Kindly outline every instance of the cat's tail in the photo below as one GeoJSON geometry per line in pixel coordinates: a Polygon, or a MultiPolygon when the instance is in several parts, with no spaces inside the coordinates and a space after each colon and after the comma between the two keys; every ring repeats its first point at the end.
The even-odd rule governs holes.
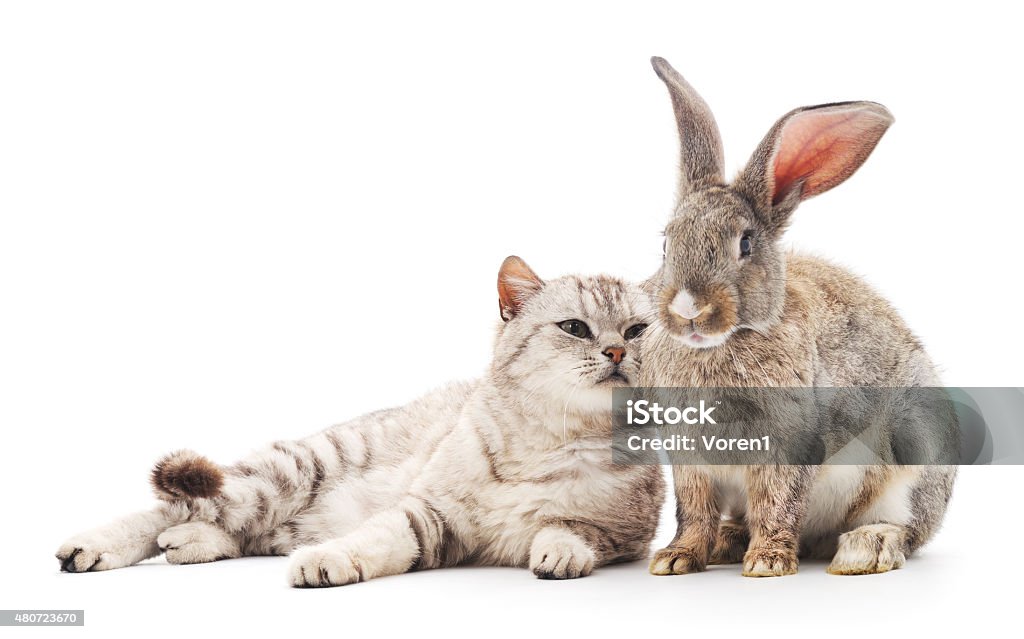
{"type": "Polygon", "coordinates": [[[187,499],[215,497],[219,494],[224,483],[224,472],[217,464],[189,450],[179,450],[164,457],[156,464],[151,474],[151,483],[159,499],[170,501],[176,501],[187,499]]]}

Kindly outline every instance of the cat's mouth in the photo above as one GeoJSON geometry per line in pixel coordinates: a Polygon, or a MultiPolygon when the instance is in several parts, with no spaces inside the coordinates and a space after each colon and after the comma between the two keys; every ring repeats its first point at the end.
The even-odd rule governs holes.
{"type": "Polygon", "coordinates": [[[600,385],[606,384],[613,385],[629,385],[630,381],[627,376],[617,369],[615,369],[597,383],[600,385]]]}

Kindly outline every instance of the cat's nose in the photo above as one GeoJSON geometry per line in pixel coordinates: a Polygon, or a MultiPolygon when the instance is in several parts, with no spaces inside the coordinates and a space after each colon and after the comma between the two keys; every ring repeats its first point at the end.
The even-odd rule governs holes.
{"type": "Polygon", "coordinates": [[[623,359],[625,355],[625,349],[622,347],[609,347],[604,350],[602,354],[609,358],[615,364],[619,364],[623,359]]]}

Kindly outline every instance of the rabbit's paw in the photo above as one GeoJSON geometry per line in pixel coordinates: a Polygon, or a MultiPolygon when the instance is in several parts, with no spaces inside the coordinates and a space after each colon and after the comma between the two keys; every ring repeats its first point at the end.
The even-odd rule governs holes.
{"type": "Polygon", "coordinates": [[[716,541],[709,560],[709,564],[714,565],[739,563],[743,561],[744,556],[749,544],[749,535],[744,525],[731,521],[724,521],[720,526],[716,541]]]}
{"type": "Polygon", "coordinates": [[[827,571],[831,574],[842,575],[857,575],[882,573],[902,567],[905,562],[904,546],[905,530],[900,526],[889,524],[873,524],[859,527],[840,536],[837,551],[827,571]]]}
{"type": "Polygon", "coordinates": [[[172,527],[160,534],[157,540],[159,548],[165,552],[168,563],[175,564],[190,564],[210,562],[240,556],[239,543],[226,532],[218,527],[204,522],[190,522],[172,527]]]}
{"type": "Polygon", "coordinates": [[[321,544],[298,549],[294,554],[289,570],[289,581],[293,587],[330,587],[357,583],[363,580],[363,574],[360,565],[355,561],[350,553],[339,548],[334,544],[321,544]]]}
{"type": "Polygon", "coordinates": [[[678,575],[704,571],[706,563],[700,560],[691,548],[667,547],[656,552],[649,568],[650,573],[656,575],[678,575]]]}
{"type": "Polygon", "coordinates": [[[752,577],[769,577],[790,575],[796,573],[798,568],[798,559],[796,554],[791,550],[766,547],[750,548],[745,554],[743,561],[743,576],[752,577]]]}
{"type": "Polygon", "coordinates": [[[596,562],[596,554],[580,537],[570,532],[556,529],[546,529],[537,534],[531,546],[529,568],[538,578],[558,580],[585,577],[591,573],[596,562]]]}

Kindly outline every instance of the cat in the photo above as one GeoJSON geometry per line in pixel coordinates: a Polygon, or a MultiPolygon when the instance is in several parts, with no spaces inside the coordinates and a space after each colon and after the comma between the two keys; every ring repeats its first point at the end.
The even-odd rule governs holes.
{"type": "Polygon", "coordinates": [[[660,466],[613,465],[611,451],[612,389],[633,383],[639,374],[639,345],[651,310],[648,297],[637,287],[608,276],[566,276],[544,282],[519,257],[511,256],[502,263],[498,278],[500,325],[489,372],[477,382],[450,384],[402,407],[371,413],[297,441],[276,443],[230,467],[222,467],[188,450],[170,454],[155,466],[151,480],[161,504],[151,511],[134,514],[66,541],[56,554],[64,572],[88,572],[124,567],[165,552],[169,564],[191,564],[252,555],[292,555],[287,580],[295,587],[338,586],[408,571],[466,564],[525,567],[544,580],[578,578],[605,564],[647,558],[665,491],[660,466]]]}

